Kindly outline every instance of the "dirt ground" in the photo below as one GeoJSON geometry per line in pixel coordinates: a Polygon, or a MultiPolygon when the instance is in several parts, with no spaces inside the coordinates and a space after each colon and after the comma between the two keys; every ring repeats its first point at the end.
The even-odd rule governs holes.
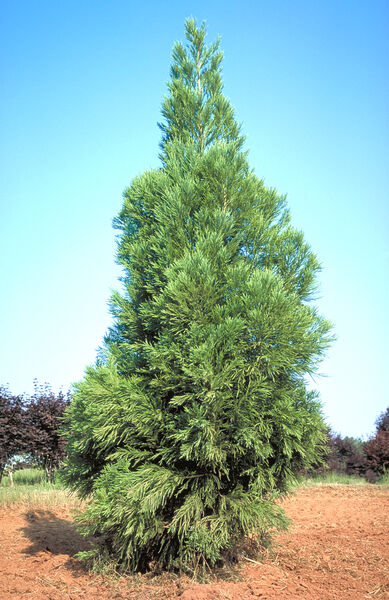
{"type": "Polygon", "coordinates": [[[219,580],[210,584],[198,584],[186,578],[162,577],[152,579],[146,575],[114,580],[88,574],[73,554],[85,548],[86,541],[79,536],[72,525],[69,513],[59,510],[27,510],[20,507],[0,509],[0,600],[20,599],[33,600],[120,600],[176,599],[187,600],[255,600],[287,600],[303,598],[309,600],[353,600],[389,598],[389,487],[329,485],[318,487],[300,489],[296,494],[285,499],[282,504],[293,521],[289,533],[279,536],[276,547],[264,554],[261,564],[244,560],[235,581],[219,580]]]}

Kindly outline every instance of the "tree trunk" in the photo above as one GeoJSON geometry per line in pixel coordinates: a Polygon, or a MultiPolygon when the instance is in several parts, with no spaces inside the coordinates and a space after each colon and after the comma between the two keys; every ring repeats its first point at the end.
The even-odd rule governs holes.
{"type": "Polygon", "coordinates": [[[48,483],[53,483],[54,477],[54,469],[50,466],[46,466],[45,469],[46,479],[48,483]]]}

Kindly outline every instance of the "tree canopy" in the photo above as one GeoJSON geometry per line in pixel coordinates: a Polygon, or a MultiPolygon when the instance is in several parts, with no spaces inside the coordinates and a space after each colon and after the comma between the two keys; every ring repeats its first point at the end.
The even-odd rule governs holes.
{"type": "Polygon", "coordinates": [[[286,517],[274,500],[300,468],[309,467],[317,457],[324,439],[321,409],[315,393],[307,389],[306,377],[314,373],[331,339],[330,324],[320,316],[313,302],[320,265],[301,232],[292,227],[285,197],[266,187],[249,166],[242,135],[229,102],[223,94],[219,40],[207,47],[205,27],[190,19],[186,23],[186,45],[178,43],[174,46],[168,94],[162,104],[160,167],[136,177],[125,191],[123,206],[114,223],[119,233],[117,258],[123,270],[124,291],[113,294],[111,304],[114,324],[105,341],[105,353],[77,385],[67,416],[68,459],[65,477],[68,484],[90,500],[81,521],[85,532],[100,535],[101,545],[125,569],[140,570],[151,564],[193,570],[236,557],[245,538],[258,539],[271,529],[286,527],[286,517]]]}

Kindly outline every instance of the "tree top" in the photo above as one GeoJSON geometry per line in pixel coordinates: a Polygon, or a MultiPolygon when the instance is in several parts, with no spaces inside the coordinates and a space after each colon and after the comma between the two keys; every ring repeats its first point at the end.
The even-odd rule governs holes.
{"type": "Polygon", "coordinates": [[[186,33],[186,45],[178,42],[174,45],[170,73],[171,78],[168,87],[170,94],[164,99],[161,111],[165,121],[159,125],[162,131],[161,147],[164,152],[167,145],[175,141],[186,143],[194,143],[200,152],[206,150],[216,142],[234,142],[241,146],[244,140],[240,133],[240,128],[235,119],[233,110],[229,102],[223,95],[223,85],[221,73],[221,66],[223,55],[219,48],[220,38],[208,46],[205,45],[206,27],[204,21],[199,27],[194,19],[186,19],[185,27],[186,33]]]}

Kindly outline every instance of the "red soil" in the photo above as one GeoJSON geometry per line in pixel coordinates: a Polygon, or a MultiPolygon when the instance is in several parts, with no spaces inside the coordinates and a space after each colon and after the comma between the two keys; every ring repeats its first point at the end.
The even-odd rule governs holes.
{"type": "Polygon", "coordinates": [[[307,600],[353,600],[389,598],[389,489],[370,485],[361,487],[341,486],[327,486],[302,489],[282,502],[286,511],[293,520],[289,533],[280,535],[275,548],[263,556],[260,563],[245,561],[238,573],[239,581],[219,581],[209,584],[198,584],[188,579],[165,576],[153,579],[146,575],[111,580],[87,574],[83,566],[73,555],[86,547],[86,542],[75,532],[69,513],[59,510],[31,510],[15,507],[0,510],[0,600],[22,599],[31,600],[120,600],[176,599],[187,600],[245,600],[258,598],[262,600],[288,600],[303,598],[307,600]]]}

